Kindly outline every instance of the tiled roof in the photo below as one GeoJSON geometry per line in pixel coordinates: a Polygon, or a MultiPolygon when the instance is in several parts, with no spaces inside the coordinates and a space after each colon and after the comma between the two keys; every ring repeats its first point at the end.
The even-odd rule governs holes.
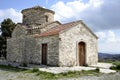
{"type": "Polygon", "coordinates": [[[59,25],[52,28],[40,34],[35,34],[34,37],[38,37],[47,36],[58,34],[62,31],[69,28],[73,27],[79,24],[81,24],[85,27],[87,28],[85,29],[88,29],[90,33],[96,37],[98,40],[98,37],[91,31],[92,30],[88,28],[86,24],[83,24],[85,23],[81,20],[77,20],[79,21],[76,21],[64,24],[59,25]]]}
{"type": "Polygon", "coordinates": [[[36,34],[35,37],[48,36],[52,35],[59,34],[60,31],[61,33],[61,31],[74,26],[78,25],[81,21],[81,20],[77,21],[64,24],[62,24],[58,26],[56,26],[52,28],[47,31],[44,32],[40,34],[36,34]]]}

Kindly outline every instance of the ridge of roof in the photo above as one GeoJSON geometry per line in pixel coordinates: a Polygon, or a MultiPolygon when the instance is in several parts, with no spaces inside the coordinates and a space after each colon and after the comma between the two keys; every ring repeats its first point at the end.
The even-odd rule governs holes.
{"type": "Polygon", "coordinates": [[[17,23],[16,27],[17,26],[21,26],[25,29],[27,29],[26,26],[28,26],[21,23],[17,23]]]}
{"type": "Polygon", "coordinates": [[[49,36],[58,34],[62,31],[68,28],[70,28],[79,24],[79,23],[83,25],[85,25],[83,26],[87,28],[85,29],[88,29],[90,33],[96,37],[98,40],[98,38],[92,31],[82,20],[77,20],[79,21],[75,21],[63,24],[56,26],[40,34],[36,34],[33,36],[37,38],[38,37],[49,36]]]}
{"type": "Polygon", "coordinates": [[[81,24],[85,26],[90,32],[92,34],[98,39],[99,38],[95,35],[97,34],[94,34],[92,30],[82,21],[81,20],[81,24]]]}
{"type": "MultiPolygon", "coordinates": [[[[45,27],[54,23],[58,23],[60,25],[62,24],[58,21],[55,21],[51,22],[45,23],[41,25],[42,24],[31,24],[33,25],[37,25],[37,27],[31,28],[27,28],[32,30],[37,29],[41,29],[45,27]]],[[[32,25],[27,25],[30,26],[32,25]]]]}
{"type": "Polygon", "coordinates": [[[51,35],[60,34],[58,33],[65,29],[75,26],[81,22],[81,20],[77,20],[79,21],[75,21],[63,24],[56,26],[40,34],[36,34],[35,37],[49,36],[51,35]]]}

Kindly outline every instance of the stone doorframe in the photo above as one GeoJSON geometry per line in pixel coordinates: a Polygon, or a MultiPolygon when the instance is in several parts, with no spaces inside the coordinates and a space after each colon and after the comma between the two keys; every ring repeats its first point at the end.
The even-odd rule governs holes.
{"type": "Polygon", "coordinates": [[[85,44],[85,64],[87,64],[87,53],[86,55],[87,51],[87,45],[86,41],[80,40],[81,41],[77,41],[76,44],[76,65],[79,66],[80,65],[79,62],[79,51],[78,47],[79,49],[79,44],[80,42],[84,42],[85,44]]]}

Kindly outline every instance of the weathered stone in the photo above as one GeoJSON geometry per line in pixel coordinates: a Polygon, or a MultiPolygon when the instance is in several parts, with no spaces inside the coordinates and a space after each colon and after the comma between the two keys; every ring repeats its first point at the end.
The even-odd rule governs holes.
{"type": "Polygon", "coordinates": [[[89,32],[89,30],[81,24],[78,25],[72,28],[67,30],[67,31],[60,34],[59,33],[59,38],[61,38],[61,41],[59,43],[59,60],[61,63],[65,63],[61,66],[74,66],[79,65],[78,58],[78,46],[79,42],[85,42],[86,46],[86,64],[90,65],[93,64],[97,64],[98,60],[97,47],[97,38],[89,32]],[[80,34],[81,33],[83,34],[80,34]]]}
{"type": "Polygon", "coordinates": [[[30,8],[22,10],[23,18],[23,24],[40,24],[40,25],[47,22],[51,22],[54,21],[54,12],[51,10],[45,9],[41,7],[37,6],[37,7],[30,8]]]}

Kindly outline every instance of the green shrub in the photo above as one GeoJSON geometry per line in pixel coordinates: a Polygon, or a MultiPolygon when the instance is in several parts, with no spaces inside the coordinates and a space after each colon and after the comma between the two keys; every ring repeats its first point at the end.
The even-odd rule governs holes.
{"type": "Polygon", "coordinates": [[[109,68],[115,70],[116,68],[116,66],[112,66],[109,68]]]}
{"type": "Polygon", "coordinates": [[[120,65],[114,65],[116,66],[111,66],[110,69],[116,70],[120,70],[120,65]]]}
{"type": "Polygon", "coordinates": [[[116,61],[112,63],[114,64],[112,65],[120,65],[120,61],[116,61]]]}
{"type": "Polygon", "coordinates": [[[120,70],[120,65],[117,65],[116,68],[118,70],[120,70]]]}
{"type": "Polygon", "coordinates": [[[100,72],[100,70],[98,66],[95,70],[97,71],[95,72],[100,72]]]}
{"type": "Polygon", "coordinates": [[[38,72],[40,70],[38,68],[34,68],[33,67],[32,72],[38,72]]]}
{"type": "Polygon", "coordinates": [[[110,69],[116,70],[120,70],[120,61],[115,61],[117,62],[113,62],[113,65],[115,66],[111,66],[110,69]]]}

